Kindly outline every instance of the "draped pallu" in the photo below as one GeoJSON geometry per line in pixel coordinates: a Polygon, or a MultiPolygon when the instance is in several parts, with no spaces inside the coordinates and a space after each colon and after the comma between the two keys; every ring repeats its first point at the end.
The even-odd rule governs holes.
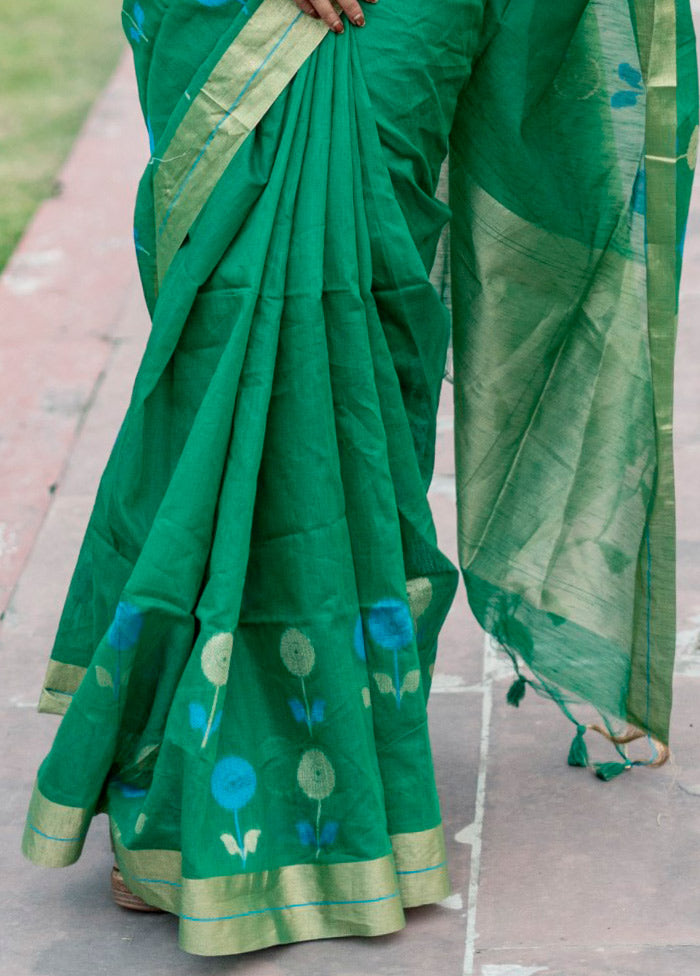
{"type": "MultiPolygon", "coordinates": [[[[625,722],[663,748],[667,742],[674,621],[671,379],[681,247],[697,140],[692,26],[685,3],[385,0],[366,10],[367,27],[334,35],[287,0],[219,2],[141,0],[123,10],[152,148],[136,204],[135,245],[152,328],[130,403],[99,486],[49,663],[39,709],[64,716],[34,787],[22,848],[37,863],[62,866],[78,859],[92,816],[108,813],[116,859],[129,887],[148,902],[180,915],[180,943],[188,951],[212,956],[304,939],[390,932],[405,924],[403,908],[440,900],[451,891],[425,714],[441,626],[453,599],[459,572],[439,549],[427,496],[433,469],[437,405],[453,323],[457,512],[461,569],[477,619],[512,656],[518,672],[513,702],[528,685],[554,698],[579,726],[570,761],[588,763],[578,702],[595,705],[614,739],[625,722]],[[449,203],[437,198],[441,165],[449,157],[449,203]],[[449,260],[438,273],[434,255],[448,226],[449,260]]],[[[606,779],[631,763],[620,741],[621,761],[597,769],[606,779]]]]}

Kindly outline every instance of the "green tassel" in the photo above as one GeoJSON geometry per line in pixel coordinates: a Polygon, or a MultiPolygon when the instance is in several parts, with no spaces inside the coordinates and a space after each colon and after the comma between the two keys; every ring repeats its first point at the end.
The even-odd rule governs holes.
{"type": "Polygon", "coordinates": [[[632,763],[607,762],[600,764],[595,767],[595,773],[598,778],[607,782],[617,777],[632,767],[632,763]]]}
{"type": "Polygon", "coordinates": [[[527,683],[525,678],[521,675],[515,681],[510,688],[507,694],[507,702],[512,706],[517,708],[524,697],[526,692],[526,687],[527,683]]]}
{"type": "Polygon", "coordinates": [[[568,757],[568,765],[575,767],[587,767],[589,762],[588,751],[584,736],[587,730],[586,726],[579,724],[577,727],[577,733],[572,742],[568,757]]]}

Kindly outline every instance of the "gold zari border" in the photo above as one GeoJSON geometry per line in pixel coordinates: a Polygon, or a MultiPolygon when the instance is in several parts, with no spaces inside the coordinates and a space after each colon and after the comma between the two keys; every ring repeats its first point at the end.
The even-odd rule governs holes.
{"type": "MultiPolygon", "coordinates": [[[[440,901],[450,893],[442,825],[427,830],[392,835],[392,854],[370,860],[320,864],[293,864],[269,870],[203,879],[183,877],[181,854],[173,850],[129,850],[122,843],[118,826],[112,821],[112,839],[116,860],[129,889],[145,901],[180,917],[179,940],[184,951],[202,955],[219,955],[246,952],[276,944],[344,936],[375,936],[397,931],[405,926],[404,908],[440,901]]],[[[64,866],[78,860],[93,811],[61,805],[48,800],[35,784],[22,843],[23,854],[42,866],[64,866]]]]}
{"type": "Polygon", "coordinates": [[[167,269],[191,226],[232,159],[246,138],[328,32],[327,24],[302,13],[292,0],[264,0],[227,49],[192,102],[163,155],[154,178],[154,191],[156,215],[158,281],[162,282],[167,269]]]}
{"type": "Polygon", "coordinates": [[[74,694],[78,689],[86,672],[86,668],[50,659],[47,669],[38,705],[38,712],[61,715],[65,714],[74,694]]]}
{"type": "Polygon", "coordinates": [[[376,936],[399,930],[406,924],[392,856],[369,861],[328,864],[297,864],[262,872],[204,879],[182,878],[180,853],[175,851],[128,851],[115,836],[114,845],[117,862],[129,888],[147,902],[180,916],[179,943],[189,953],[211,956],[246,952],[277,944],[343,936],[376,936]]]}
{"type": "Polygon", "coordinates": [[[86,834],[93,815],[91,810],[59,804],[45,798],[35,782],[26,819],[22,842],[22,852],[31,861],[44,867],[60,867],[67,866],[77,861],[81,854],[86,834]]]}
{"type": "Polygon", "coordinates": [[[451,893],[443,828],[440,826],[420,832],[412,832],[392,835],[391,839],[402,903],[405,908],[415,907],[440,901],[451,893]]]}

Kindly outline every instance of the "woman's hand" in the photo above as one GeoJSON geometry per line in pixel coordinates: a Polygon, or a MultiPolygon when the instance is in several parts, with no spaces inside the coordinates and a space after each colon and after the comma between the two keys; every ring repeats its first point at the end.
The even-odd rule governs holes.
{"type": "MultiPolygon", "coordinates": [[[[335,33],[341,33],[344,28],[341,20],[331,0],[295,0],[296,5],[304,12],[317,19],[323,19],[335,33]]],[[[351,22],[360,27],[364,26],[365,20],[358,0],[336,0],[351,22]]],[[[377,0],[367,0],[367,2],[377,2],[377,0]]]]}

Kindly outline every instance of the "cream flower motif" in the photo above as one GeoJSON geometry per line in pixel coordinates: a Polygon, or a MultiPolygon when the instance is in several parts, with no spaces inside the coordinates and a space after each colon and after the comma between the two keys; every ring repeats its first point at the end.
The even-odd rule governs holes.
{"type": "Polygon", "coordinates": [[[315,842],[315,855],[318,859],[323,848],[332,845],[336,838],[339,826],[338,822],[330,821],[322,826],[321,819],[323,802],[334,792],[336,781],[335,771],[328,757],[320,749],[310,749],[305,752],[300,760],[297,772],[298,785],[310,799],[316,802],[315,824],[301,820],[296,826],[300,841],[306,846],[315,842]]]}
{"type": "MultiPolygon", "coordinates": [[[[229,632],[220,632],[215,634],[206,641],[201,654],[201,664],[202,672],[209,682],[215,686],[213,702],[206,725],[205,732],[201,746],[205,747],[212,732],[216,718],[216,711],[220,689],[227,683],[233,647],[233,634],[229,632]]],[[[205,713],[202,709],[202,726],[205,713]]]]}
{"type": "Polygon", "coordinates": [[[305,680],[309,677],[316,663],[316,655],[313,645],[307,636],[297,628],[289,628],[283,633],[280,644],[280,655],[285,666],[289,672],[300,680],[302,699],[294,697],[288,701],[292,714],[296,721],[306,723],[310,736],[313,736],[313,725],[324,720],[326,702],[321,699],[317,699],[310,703],[305,680]]]}
{"type": "Polygon", "coordinates": [[[331,795],[335,787],[336,778],[334,769],[331,763],[323,752],[317,749],[312,749],[305,752],[300,761],[297,773],[297,778],[299,785],[305,794],[311,799],[321,802],[331,795]]]}
{"type": "Polygon", "coordinates": [[[300,678],[308,677],[315,665],[315,652],[313,646],[307,637],[299,630],[295,628],[289,628],[282,636],[280,648],[280,652],[283,663],[290,673],[300,678]]]}
{"type": "Polygon", "coordinates": [[[217,687],[223,686],[227,681],[233,647],[233,634],[226,632],[222,632],[213,635],[206,643],[201,653],[201,664],[202,670],[207,680],[217,687]]]}

